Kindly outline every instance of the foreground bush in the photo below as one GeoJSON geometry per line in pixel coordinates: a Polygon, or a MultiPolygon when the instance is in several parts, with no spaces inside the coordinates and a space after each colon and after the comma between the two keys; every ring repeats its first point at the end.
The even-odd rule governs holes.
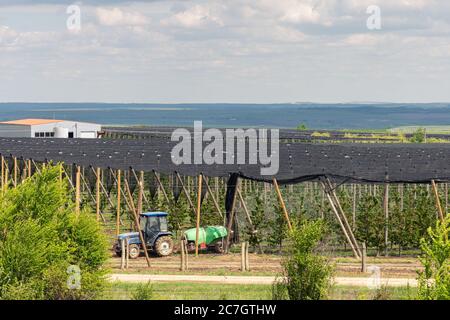
{"type": "Polygon", "coordinates": [[[322,221],[308,222],[306,221],[298,227],[296,227],[289,233],[288,242],[288,252],[282,263],[283,271],[280,278],[275,281],[272,288],[272,298],[278,300],[284,299],[295,300],[318,300],[326,298],[330,287],[333,273],[333,268],[326,257],[321,256],[315,251],[324,233],[324,225],[322,221]]]}
{"type": "Polygon", "coordinates": [[[105,234],[94,217],[83,210],[78,217],[74,211],[74,205],[66,182],[59,179],[59,167],[44,169],[41,174],[37,174],[14,189],[8,189],[0,198],[0,299],[94,299],[100,296],[106,283],[104,278],[105,272],[102,267],[108,256],[107,245],[105,234]]]}
{"type": "Polygon", "coordinates": [[[419,258],[425,270],[419,272],[418,282],[419,280],[418,298],[424,300],[450,300],[450,243],[448,238],[450,227],[450,217],[448,214],[444,221],[437,221],[435,228],[428,228],[428,236],[421,239],[421,246],[422,254],[419,258]]]}

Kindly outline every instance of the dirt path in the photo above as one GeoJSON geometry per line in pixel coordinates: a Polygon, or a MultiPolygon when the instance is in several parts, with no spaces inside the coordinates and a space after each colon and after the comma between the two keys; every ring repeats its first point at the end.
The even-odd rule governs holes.
{"type": "MultiPolygon", "coordinates": [[[[240,254],[217,255],[215,254],[204,254],[197,257],[189,256],[189,271],[190,275],[228,275],[239,276],[240,270],[241,266],[241,258],[240,254]]],[[[140,273],[153,274],[179,274],[180,262],[180,258],[177,254],[172,256],[163,258],[151,258],[152,267],[149,269],[145,260],[143,257],[135,260],[129,260],[130,268],[124,271],[120,269],[120,258],[115,257],[109,260],[108,267],[114,270],[113,273],[125,273],[136,274],[140,273]]],[[[367,266],[375,266],[379,267],[383,278],[415,278],[417,270],[421,268],[419,261],[415,258],[407,257],[403,258],[389,257],[388,258],[382,257],[376,258],[370,256],[367,260],[367,266]]],[[[270,276],[275,275],[281,272],[281,257],[276,255],[263,255],[249,254],[249,260],[251,272],[244,276],[270,276]]],[[[338,258],[333,259],[338,277],[361,277],[361,263],[355,259],[351,258],[338,258]]]]}
{"type": "MultiPolygon", "coordinates": [[[[273,283],[275,277],[269,276],[218,276],[196,275],[168,275],[136,274],[113,274],[109,276],[111,281],[116,281],[132,283],[144,283],[149,281],[156,282],[184,282],[207,283],[236,284],[262,284],[269,285],[273,283]]],[[[337,277],[333,280],[336,285],[347,286],[357,286],[361,287],[374,285],[375,283],[371,278],[357,277],[337,277]]],[[[415,279],[407,278],[380,278],[380,284],[392,287],[407,286],[417,286],[417,282],[415,279]]]]}

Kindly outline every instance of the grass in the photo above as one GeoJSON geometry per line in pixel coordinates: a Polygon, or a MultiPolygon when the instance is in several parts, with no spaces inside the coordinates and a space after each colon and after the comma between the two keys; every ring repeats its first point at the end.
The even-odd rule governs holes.
{"type": "MultiPolygon", "coordinates": [[[[191,283],[184,282],[182,283],[153,283],[153,291],[154,299],[159,300],[226,300],[230,299],[243,300],[262,300],[271,298],[271,285],[245,285],[223,284],[213,284],[191,283]]],[[[114,300],[126,300],[131,299],[132,295],[138,289],[138,284],[114,282],[106,298],[114,300]]]]}
{"type": "MultiPolygon", "coordinates": [[[[153,299],[160,300],[259,300],[271,300],[271,285],[253,285],[213,284],[191,283],[182,282],[184,283],[153,283],[153,299]]],[[[381,299],[400,300],[413,299],[416,294],[416,288],[402,287],[382,288],[378,290],[365,287],[358,287],[336,286],[331,289],[329,299],[334,300],[371,300],[376,298],[381,299]]],[[[111,285],[111,287],[105,298],[115,300],[127,300],[131,298],[138,288],[138,284],[116,282],[111,285]]]]}
{"type": "Polygon", "coordinates": [[[422,126],[404,126],[388,129],[389,132],[396,133],[400,132],[405,133],[412,133],[416,131],[420,128],[424,128],[428,134],[429,133],[442,134],[446,134],[450,133],[450,126],[446,125],[426,125],[422,126]]]}

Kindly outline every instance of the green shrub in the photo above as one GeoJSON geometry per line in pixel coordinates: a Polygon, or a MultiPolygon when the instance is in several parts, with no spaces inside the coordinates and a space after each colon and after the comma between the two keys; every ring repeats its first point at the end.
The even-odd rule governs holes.
{"type": "Polygon", "coordinates": [[[152,299],[154,295],[153,290],[153,286],[151,282],[150,281],[145,284],[139,284],[131,296],[132,300],[150,300],[152,299]]]}
{"type": "Polygon", "coordinates": [[[422,254],[419,258],[425,270],[419,272],[418,277],[418,298],[422,300],[450,300],[450,243],[448,238],[450,227],[450,217],[448,214],[443,222],[439,221],[437,222],[435,228],[428,228],[428,236],[421,239],[421,246],[422,254]]]}
{"type": "Polygon", "coordinates": [[[413,132],[412,136],[410,139],[411,142],[414,143],[422,143],[426,142],[426,129],[424,128],[418,128],[417,130],[413,132]]]}
{"type": "Polygon", "coordinates": [[[105,234],[93,215],[84,209],[79,215],[75,215],[74,204],[66,181],[59,180],[59,168],[49,166],[40,173],[26,180],[14,189],[8,189],[0,199],[0,299],[92,299],[100,297],[106,284],[104,264],[108,257],[108,246],[105,234]],[[76,286],[70,287],[67,283],[74,277],[79,280],[76,286]],[[68,272],[69,265],[80,271],[79,275],[68,272]]]}
{"type": "Polygon", "coordinates": [[[324,233],[324,225],[322,221],[309,222],[305,221],[299,227],[295,226],[289,234],[288,241],[288,252],[282,263],[283,271],[280,278],[276,280],[272,287],[272,299],[307,300],[318,300],[326,298],[331,284],[331,280],[333,272],[333,266],[331,266],[327,258],[319,255],[315,250],[319,243],[324,233]]]}

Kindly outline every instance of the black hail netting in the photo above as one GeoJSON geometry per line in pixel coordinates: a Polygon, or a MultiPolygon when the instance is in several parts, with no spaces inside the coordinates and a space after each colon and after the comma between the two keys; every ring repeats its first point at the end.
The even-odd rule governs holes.
{"type": "MultiPolygon", "coordinates": [[[[172,160],[171,150],[176,143],[166,139],[111,140],[101,139],[44,139],[22,138],[1,138],[0,143],[0,153],[6,157],[12,156],[39,161],[62,161],[68,164],[76,164],[87,168],[91,165],[95,167],[127,170],[132,168],[136,171],[155,172],[170,174],[177,172],[186,176],[196,176],[201,173],[208,177],[225,177],[234,173],[243,178],[270,182],[275,176],[281,184],[296,183],[303,181],[312,180],[325,176],[350,182],[375,182],[426,183],[433,179],[437,181],[450,181],[450,144],[336,144],[280,143],[279,152],[279,172],[274,176],[261,175],[259,164],[186,164],[176,165],[172,160]]],[[[110,176],[106,175],[106,183],[108,187],[113,183],[110,176]]],[[[245,159],[249,159],[249,149],[246,145],[245,159]]],[[[135,179],[131,174],[130,183],[134,185],[135,179]]],[[[224,149],[224,158],[226,152],[233,152],[224,149]]],[[[12,171],[11,162],[8,163],[12,171]]]]}

